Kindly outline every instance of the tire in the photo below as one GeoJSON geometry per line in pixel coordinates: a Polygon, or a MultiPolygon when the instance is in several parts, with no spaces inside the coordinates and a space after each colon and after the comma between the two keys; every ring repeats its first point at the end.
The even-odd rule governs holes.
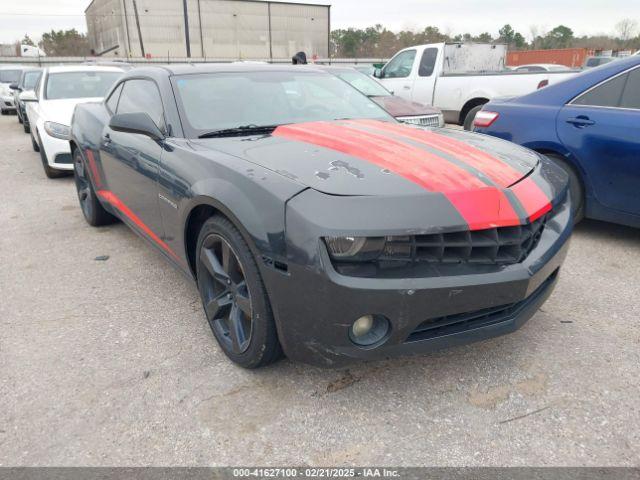
{"type": "Polygon", "coordinates": [[[49,179],[54,179],[63,177],[68,175],[67,171],[63,171],[52,168],[49,166],[45,150],[40,143],[37,151],[39,151],[45,174],[49,179]]]}
{"type": "Polygon", "coordinates": [[[26,123],[23,122],[23,127],[24,133],[30,133],[31,129],[30,131],[30,126],[26,123]]]}
{"type": "Polygon", "coordinates": [[[89,225],[96,227],[107,225],[115,222],[117,219],[104,208],[98,199],[95,190],[87,173],[86,165],[80,152],[77,148],[73,153],[74,167],[74,178],[79,201],[82,212],[85,219],[89,225]]]}
{"type": "Polygon", "coordinates": [[[475,107],[470,110],[465,117],[463,124],[465,130],[469,131],[473,130],[473,122],[477,113],[483,108],[484,104],[475,107]]]}
{"type": "Polygon", "coordinates": [[[17,114],[18,120],[19,123],[22,124],[23,124],[23,120],[21,116],[19,115],[21,114],[17,114]]]}
{"type": "Polygon", "coordinates": [[[236,227],[227,218],[217,215],[208,219],[202,227],[198,237],[196,252],[196,270],[198,287],[207,319],[215,337],[224,352],[230,360],[242,367],[251,369],[265,366],[279,359],[282,353],[269,300],[254,258],[247,244],[236,227]]]}
{"type": "Polygon", "coordinates": [[[569,176],[569,185],[573,216],[574,218],[574,225],[580,222],[584,217],[584,205],[585,201],[584,192],[584,187],[581,178],[574,167],[565,160],[562,156],[555,154],[546,154],[545,156],[555,163],[562,167],[569,176]]]}
{"type": "Polygon", "coordinates": [[[34,137],[32,131],[31,134],[31,139],[32,147],[35,152],[39,152],[40,150],[39,146],[34,137]]]}
{"type": "Polygon", "coordinates": [[[1,111],[1,115],[3,115],[3,116],[8,114],[8,112],[4,110],[1,110],[0,113],[1,111]]]}

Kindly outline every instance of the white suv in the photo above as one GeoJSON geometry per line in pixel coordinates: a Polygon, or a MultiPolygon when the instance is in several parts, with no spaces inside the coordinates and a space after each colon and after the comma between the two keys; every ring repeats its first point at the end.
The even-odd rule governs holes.
{"type": "Polygon", "coordinates": [[[71,120],[75,106],[81,102],[100,101],[112,85],[125,72],[122,68],[114,66],[96,66],[78,65],[76,66],[59,66],[45,68],[35,89],[33,98],[20,97],[26,104],[26,112],[31,129],[31,137],[34,150],[40,152],[44,170],[47,177],[54,178],[64,175],[66,171],[73,171],[73,163],[70,151],[69,138],[71,120]]]}

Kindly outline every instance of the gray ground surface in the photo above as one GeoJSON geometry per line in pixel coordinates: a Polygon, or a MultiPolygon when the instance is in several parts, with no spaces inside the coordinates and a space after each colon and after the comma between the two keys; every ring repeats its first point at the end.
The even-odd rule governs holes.
{"type": "Polygon", "coordinates": [[[524,328],[508,336],[423,357],[357,365],[347,370],[322,370],[285,361],[259,371],[247,372],[229,363],[212,339],[194,286],[122,224],[95,230],[83,221],[71,178],[49,180],[15,116],[0,118],[0,465],[173,465],[282,464],[496,465],[640,465],[640,307],[640,231],[602,223],[586,222],[578,228],[559,285],[547,304],[524,328]],[[108,254],[107,262],[93,259],[108,254]]]}

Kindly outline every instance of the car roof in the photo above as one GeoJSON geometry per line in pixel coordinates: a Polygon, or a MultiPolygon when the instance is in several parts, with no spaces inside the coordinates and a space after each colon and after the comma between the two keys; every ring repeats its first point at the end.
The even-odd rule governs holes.
{"type": "Polygon", "coordinates": [[[584,70],[580,73],[569,77],[559,82],[535,91],[526,95],[519,97],[518,102],[522,104],[547,105],[559,105],[567,103],[577,95],[586,89],[629,69],[640,66],[640,57],[636,56],[630,56],[592,68],[584,70]]]}
{"type": "Polygon", "coordinates": [[[22,70],[28,67],[23,65],[19,65],[13,64],[15,65],[0,65],[0,70],[22,70]]]}
{"type": "Polygon", "coordinates": [[[128,71],[128,76],[134,75],[145,71],[157,73],[160,69],[167,72],[171,75],[181,75],[207,73],[232,72],[250,72],[273,71],[286,71],[295,72],[304,69],[310,71],[320,72],[322,70],[311,65],[307,65],[275,64],[241,63],[218,63],[216,64],[188,64],[150,65],[140,66],[128,71]]]}
{"type": "Polygon", "coordinates": [[[87,65],[79,64],[77,65],[67,65],[55,66],[47,67],[48,73],[73,72],[89,72],[93,71],[114,72],[124,72],[124,69],[122,67],[114,66],[103,66],[87,65]]]}

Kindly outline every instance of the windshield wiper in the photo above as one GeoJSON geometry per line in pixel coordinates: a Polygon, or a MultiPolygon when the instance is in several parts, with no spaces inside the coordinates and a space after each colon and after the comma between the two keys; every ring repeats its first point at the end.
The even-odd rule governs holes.
{"type": "Polygon", "coordinates": [[[280,125],[260,125],[250,124],[248,125],[243,125],[236,127],[216,130],[199,135],[198,138],[208,138],[230,136],[248,135],[258,133],[270,133],[280,125]]]}

